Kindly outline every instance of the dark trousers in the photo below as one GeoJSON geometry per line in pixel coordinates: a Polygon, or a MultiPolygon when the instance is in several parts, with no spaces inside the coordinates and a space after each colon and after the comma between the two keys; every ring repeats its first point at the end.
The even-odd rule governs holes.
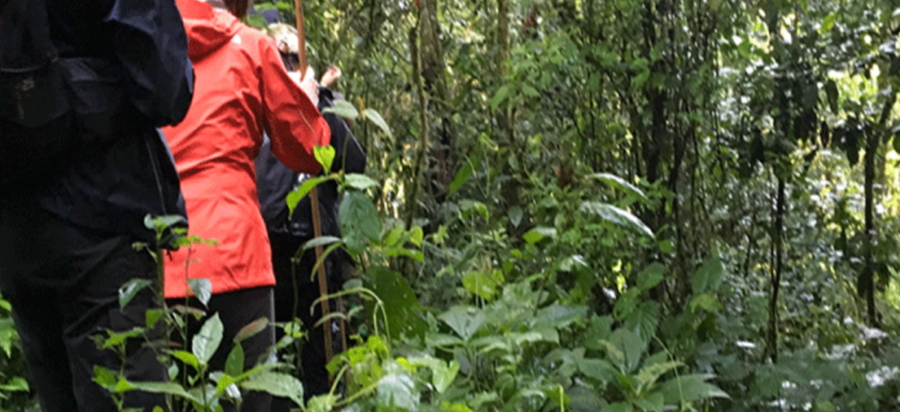
{"type": "MultiPolygon", "coordinates": [[[[271,324],[274,320],[274,306],[273,287],[268,286],[241,290],[213,295],[205,308],[194,297],[188,300],[189,305],[205,311],[206,315],[199,321],[188,315],[188,343],[192,337],[212,315],[218,313],[224,327],[223,337],[219,347],[209,362],[211,371],[223,371],[227,357],[233,346],[233,339],[243,327],[260,318],[266,317],[270,322],[270,326],[254,336],[241,342],[245,356],[244,367],[245,372],[274,354],[269,350],[275,345],[275,328],[271,324]]],[[[270,412],[272,399],[270,394],[258,392],[242,393],[241,412],[270,412]]],[[[227,402],[222,402],[224,412],[233,412],[237,410],[235,406],[227,402]]],[[[185,299],[167,299],[167,305],[172,306],[185,303],[185,299]]],[[[191,351],[189,343],[186,350],[191,351]]]]}
{"type": "MultiPolygon", "coordinates": [[[[318,302],[313,307],[313,302],[321,296],[315,275],[310,276],[316,260],[314,250],[307,250],[300,262],[292,269],[291,259],[306,239],[299,238],[283,233],[274,233],[270,231],[270,242],[272,247],[273,265],[277,281],[275,291],[275,318],[277,322],[291,322],[295,317],[299,318],[307,335],[307,339],[302,346],[298,366],[306,400],[313,396],[325,394],[330,391],[329,379],[327,370],[324,340],[324,330],[322,326],[314,326],[322,317],[321,306],[318,302]]],[[[325,264],[329,277],[329,292],[335,292],[340,288],[338,276],[333,276],[337,268],[337,259],[327,259],[325,264]]],[[[289,400],[277,397],[273,402],[273,412],[287,412],[293,407],[289,400]]],[[[341,353],[340,337],[333,333],[334,353],[341,353]]],[[[331,310],[336,311],[336,307],[332,305],[331,310]]]]}
{"type": "MultiPolygon", "coordinates": [[[[15,223],[7,219],[3,230],[14,230],[22,236],[15,245],[3,245],[0,257],[0,290],[13,306],[13,315],[29,370],[31,385],[37,392],[43,412],[98,411],[116,411],[109,392],[92,381],[94,364],[118,372],[124,361],[126,378],[133,381],[167,381],[166,369],[155,357],[160,346],[154,347],[142,339],[130,340],[123,360],[114,351],[98,349],[93,338],[105,329],[124,331],[145,325],[145,310],[159,306],[155,292],[145,288],[122,310],[118,305],[118,288],[132,278],[156,279],[155,263],[146,251],[136,251],[132,246],[133,239],[125,236],[107,238],[56,220],[51,216],[35,211],[33,220],[18,223],[28,228],[17,228],[15,223]]],[[[155,405],[165,406],[165,399],[159,395],[129,391],[125,396],[126,405],[148,411],[155,405]]],[[[158,345],[162,337],[162,328],[148,334],[148,340],[158,345]]]]}

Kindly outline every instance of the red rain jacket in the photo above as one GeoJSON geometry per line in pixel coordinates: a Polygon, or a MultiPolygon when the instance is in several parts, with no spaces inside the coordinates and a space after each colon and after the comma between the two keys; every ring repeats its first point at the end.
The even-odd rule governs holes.
{"type": "Polygon", "coordinates": [[[254,160],[260,148],[263,129],[270,136],[274,153],[285,165],[298,172],[314,174],[322,170],[312,154],[315,145],[330,144],[329,125],[302,90],[289,78],[273,40],[261,32],[246,26],[229,13],[215,10],[207,4],[196,0],[177,0],[188,36],[189,53],[196,75],[194,98],[185,120],[176,126],[163,129],[174,156],[185,199],[190,227],[189,234],[218,241],[218,246],[195,245],[191,248],[182,248],[166,262],[165,294],[167,298],[186,296],[186,277],[211,279],[213,294],[275,284],[269,243],[257,196],[254,160]]]}

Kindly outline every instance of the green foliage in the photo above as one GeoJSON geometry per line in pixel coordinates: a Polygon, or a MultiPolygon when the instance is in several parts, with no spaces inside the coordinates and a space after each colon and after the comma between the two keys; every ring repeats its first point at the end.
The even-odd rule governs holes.
{"type": "MultiPolygon", "coordinates": [[[[378,2],[367,0],[304,2],[310,62],[319,69],[337,63],[344,72],[339,88],[348,99],[327,110],[355,121],[351,128],[369,152],[369,175],[329,174],[309,179],[288,197],[290,210],[321,181],[336,181],[344,194],[340,214],[342,237],[315,239],[304,247],[344,248],[356,258],[359,275],[337,295],[358,297],[362,304],[341,317],[358,323],[358,345],[336,359],[329,368],[347,389],[311,399],[305,410],[540,411],[900,411],[896,345],[900,321],[900,237],[900,163],[896,95],[900,87],[900,59],[896,50],[898,6],[895,1],[616,1],[378,2]]],[[[24,374],[7,310],[0,313],[0,385],[24,374]]],[[[228,370],[213,380],[220,395],[241,372],[239,344],[231,352],[228,370]]],[[[257,2],[256,7],[276,10],[292,23],[293,3],[280,0],[257,2]]],[[[203,366],[194,353],[171,352],[190,365],[203,366]]],[[[144,286],[135,283],[122,290],[123,305],[144,286]]],[[[326,167],[334,158],[319,148],[317,157],[326,167]]],[[[161,236],[168,222],[148,222],[161,236]]]]}

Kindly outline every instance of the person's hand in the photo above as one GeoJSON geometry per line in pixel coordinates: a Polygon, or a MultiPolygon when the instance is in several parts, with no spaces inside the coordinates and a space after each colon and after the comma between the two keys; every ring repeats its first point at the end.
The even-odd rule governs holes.
{"type": "Polygon", "coordinates": [[[318,106],[319,99],[318,90],[318,85],[315,80],[315,73],[311,66],[307,68],[306,76],[301,81],[300,76],[300,72],[289,72],[290,76],[309,98],[315,106],[318,106]]]}
{"type": "Polygon", "coordinates": [[[323,75],[319,83],[325,87],[331,89],[337,82],[340,78],[342,73],[340,69],[336,66],[330,66],[323,75]]]}

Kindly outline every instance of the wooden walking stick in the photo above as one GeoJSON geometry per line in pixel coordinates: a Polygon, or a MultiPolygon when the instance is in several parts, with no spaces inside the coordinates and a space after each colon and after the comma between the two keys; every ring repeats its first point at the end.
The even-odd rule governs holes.
{"type": "MultiPolygon", "coordinates": [[[[322,319],[328,318],[330,312],[330,306],[328,300],[323,298],[329,294],[324,261],[322,259],[323,253],[323,249],[321,245],[316,245],[315,250],[318,276],[317,277],[321,300],[322,319]]],[[[302,0],[295,0],[295,9],[297,25],[299,69],[302,82],[308,69],[305,48],[304,17],[303,18],[302,0]]],[[[311,203],[314,236],[318,239],[322,234],[320,215],[320,206],[318,196],[318,188],[315,188],[309,192],[311,203]]],[[[329,320],[323,323],[326,364],[331,362],[333,355],[332,333],[329,320]]]]}
{"type": "MultiPolygon", "coordinates": [[[[302,6],[302,0],[295,0],[295,9],[297,24],[298,48],[298,55],[299,67],[302,81],[307,71],[308,65],[306,57],[305,44],[304,18],[302,6]]],[[[324,298],[328,293],[328,284],[323,257],[323,248],[318,244],[315,248],[320,295],[324,298]]],[[[314,236],[317,238],[322,236],[320,213],[320,205],[318,197],[318,189],[316,188],[309,193],[311,202],[314,236]]],[[[330,322],[325,321],[323,325],[326,363],[330,363],[333,358],[333,347],[330,322]]],[[[347,347],[345,322],[342,317],[340,321],[341,345],[342,350],[347,347]]],[[[322,315],[324,320],[330,313],[330,306],[327,299],[323,299],[321,303],[322,315]]],[[[343,299],[338,297],[338,311],[342,313],[344,309],[343,304],[343,299]]]]}

